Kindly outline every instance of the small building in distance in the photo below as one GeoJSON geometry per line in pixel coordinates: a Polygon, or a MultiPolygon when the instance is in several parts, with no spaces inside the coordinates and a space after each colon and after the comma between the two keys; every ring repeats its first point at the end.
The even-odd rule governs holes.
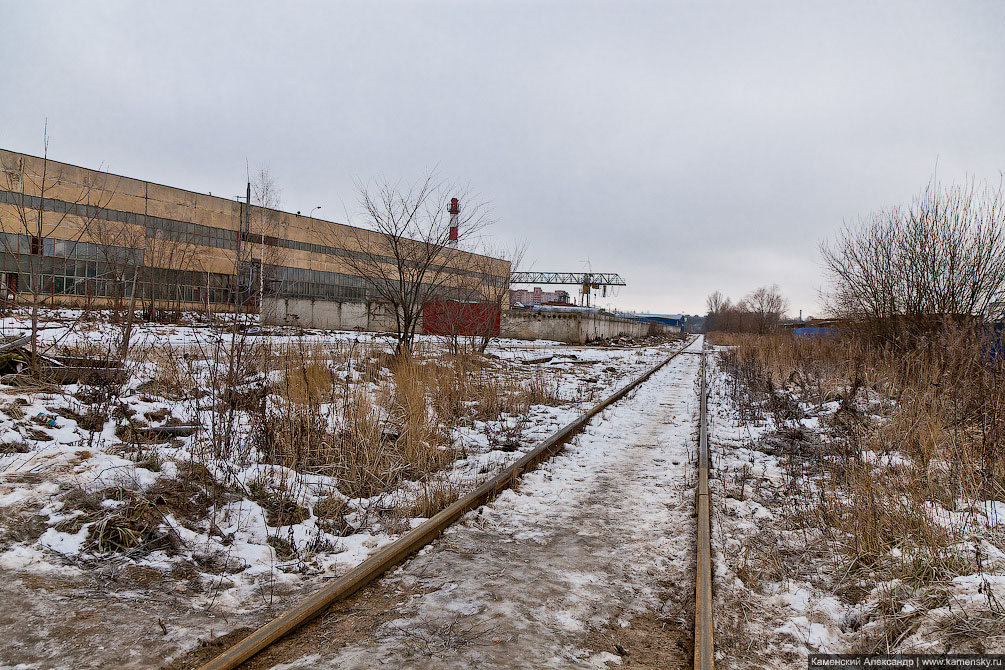
{"type": "Polygon", "coordinates": [[[510,304],[514,305],[518,303],[526,305],[565,304],[570,304],[570,294],[563,290],[558,290],[546,292],[539,287],[534,287],[533,290],[519,289],[510,289],[510,304]]]}
{"type": "Polygon", "coordinates": [[[639,319],[658,324],[680,328],[682,327],[684,320],[684,316],[680,314],[635,314],[634,316],[639,319]]]}

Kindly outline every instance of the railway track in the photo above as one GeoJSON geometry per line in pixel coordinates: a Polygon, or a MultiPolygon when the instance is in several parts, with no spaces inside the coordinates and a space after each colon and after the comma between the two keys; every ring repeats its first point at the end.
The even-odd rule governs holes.
{"type": "Polygon", "coordinates": [[[714,665],[711,572],[711,554],[710,543],[711,539],[708,478],[709,468],[708,422],[707,417],[708,384],[707,373],[708,350],[703,346],[700,368],[699,435],[698,458],[698,483],[696,493],[696,586],[695,590],[694,665],[695,670],[712,670],[714,665]]]}
{"type": "Polygon", "coordinates": [[[492,479],[386,547],[345,575],[308,597],[297,605],[261,627],[202,666],[202,670],[227,670],[238,668],[274,643],[318,616],[334,604],[351,596],[440,536],[450,525],[465,513],[495,499],[525,474],[561,451],[570,438],[582,431],[593,418],[637,388],[684,353],[700,354],[701,391],[699,436],[698,483],[695,502],[699,517],[697,525],[697,561],[698,569],[695,590],[694,668],[712,668],[711,605],[707,478],[708,472],[707,428],[705,418],[705,400],[707,393],[705,374],[705,356],[700,351],[690,351],[695,343],[693,338],[688,344],[609,397],[578,419],[560,430],[492,479]]]}

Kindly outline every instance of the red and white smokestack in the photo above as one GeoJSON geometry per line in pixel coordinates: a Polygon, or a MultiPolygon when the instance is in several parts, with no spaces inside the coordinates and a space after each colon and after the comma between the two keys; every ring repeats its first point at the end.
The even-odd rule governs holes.
{"type": "Polygon", "coordinates": [[[448,245],[452,247],[457,247],[458,241],[458,217],[460,210],[458,199],[455,197],[450,199],[450,205],[448,211],[450,215],[448,245]]]}

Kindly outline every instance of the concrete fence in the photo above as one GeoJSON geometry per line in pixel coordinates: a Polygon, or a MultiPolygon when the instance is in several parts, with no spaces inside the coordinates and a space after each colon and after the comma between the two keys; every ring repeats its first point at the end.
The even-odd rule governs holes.
{"type": "MultiPolygon", "coordinates": [[[[679,332],[679,327],[627,319],[600,312],[577,312],[522,310],[507,310],[502,317],[501,336],[522,339],[548,339],[574,344],[583,344],[597,340],[616,337],[679,332]]],[[[264,298],[262,306],[262,323],[269,325],[299,325],[303,327],[336,330],[395,331],[395,316],[387,304],[379,303],[343,302],[295,298],[264,298]]]]}
{"type": "Polygon", "coordinates": [[[524,339],[548,339],[574,344],[583,344],[596,340],[622,336],[641,336],[649,334],[675,333],[680,331],[679,327],[627,319],[600,312],[575,312],[520,310],[508,310],[504,316],[502,336],[524,339]]]}
{"type": "Polygon", "coordinates": [[[272,325],[297,325],[308,328],[339,330],[380,331],[395,331],[394,315],[387,305],[375,302],[364,303],[360,302],[319,300],[303,298],[267,298],[262,301],[261,319],[263,324],[272,325]]]}

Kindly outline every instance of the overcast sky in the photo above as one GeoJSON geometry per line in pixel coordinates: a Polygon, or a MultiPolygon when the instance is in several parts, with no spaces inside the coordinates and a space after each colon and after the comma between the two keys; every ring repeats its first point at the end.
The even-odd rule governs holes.
{"type": "Polygon", "coordinates": [[[619,272],[629,284],[603,303],[620,308],[667,312],[703,313],[705,296],[717,288],[735,299],[760,285],[779,283],[793,311],[815,312],[821,280],[816,245],[848,220],[909,199],[937,171],[944,181],[970,176],[998,181],[1005,166],[1005,2],[507,2],[31,3],[0,0],[0,26],[5,64],[0,93],[0,147],[36,154],[42,151],[43,121],[48,118],[50,158],[226,197],[242,193],[247,167],[268,166],[283,189],[283,209],[306,211],[319,204],[322,217],[340,221],[356,211],[354,182],[375,176],[412,181],[434,168],[443,179],[467,185],[492,204],[494,242],[502,247],[527,242],[527,270],[619,272]]]}

